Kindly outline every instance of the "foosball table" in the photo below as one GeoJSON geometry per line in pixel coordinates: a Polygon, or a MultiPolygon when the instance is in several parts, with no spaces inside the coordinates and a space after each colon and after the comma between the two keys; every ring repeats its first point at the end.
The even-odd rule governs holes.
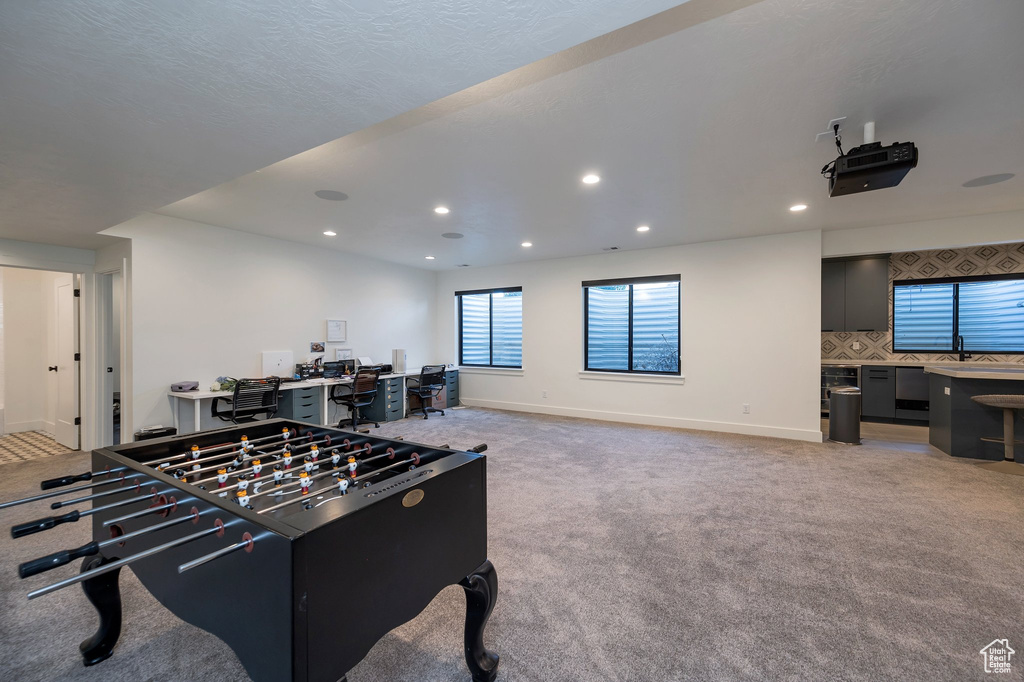
{"type": "Polygon", "coordinates": [[[141,582],[169,611],[227,642],[253,680],[303,680],[333,682],[344,677],[387,632],[417,616],[442,589],[457,582],[466,592],[465,654],[474,682],[494,681],[499,657],[484,647],[482,634],[497,597],[497,579],[486,546],[486,445],[463,451],[276,419],[222,429],[93,450],[91,471],[42,482],[43,494],[0,504],[0,509],[52,499],[51,508],[73,510],[12,526],[16,538],[91,517],[93,541],[19,565],[19,577],[28,578],[84,558],[79,573],[29,592],[30,600],[79,583],[100,616],[99,630],[79,645],[85,666],[110,658],[122,627],[119,569],[129,564],[141,582]]]}

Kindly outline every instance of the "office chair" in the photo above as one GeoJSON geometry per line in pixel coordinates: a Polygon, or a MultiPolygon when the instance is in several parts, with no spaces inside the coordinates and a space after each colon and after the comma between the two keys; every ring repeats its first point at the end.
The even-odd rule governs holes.
{"type": "MultiPolygon", "coordinates": [[[[426,365],[422,367],[420,376],[418,380],[414,378],[407,380],[407,394],[410,398],[416,396],[420,401],[424,419],[428,419],[428,412],[438,412],[444,416],[444,410],[432,407],[433,400],[445,388],[445,381],[444,377],[445,365],[426,365]],[[411,382],[416,382],[414,386],[411,382]]],[[[413,408],[410,401],[410,413],[413,408]]]]}
{"type": "Polygon", "coordinates": [[[217,396],[213,400],[211,406],[212,416],[237,424],[256,421],[258,415],[265,413],[267,419],[274,417],[278,409],[278,398],[281,380],[275,376],[262,379],[237,379],[231,398],[217,396]],[[218,404],[221,400],[229,404],[228,409],[218,411],[218,404]]]}
{"type": "MultiPolygon", "coordinates": [[[[351,386],[341,385],[332,385],[329,397],[332,402],[348,406],[352,413],[352,430],[357,429],[359,422],[359,409],[371,405],[376,397],[378,381],[381,369],[377,368],[359,368],[356,373],[351,386]],[[342,391],[348,388],[348,392],[342,391]]],[[[344,419],[340,419],[337,428],[343,428],[344,419]]],[[[375,427],[379,427],[379,423],[374,421],[375,427]]]]}

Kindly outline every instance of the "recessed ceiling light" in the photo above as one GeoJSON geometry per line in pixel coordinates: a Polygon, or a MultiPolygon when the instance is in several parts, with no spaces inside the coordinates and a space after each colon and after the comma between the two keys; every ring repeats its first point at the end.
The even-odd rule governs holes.
{"type": "Polygon", "coordinates": [[[429,255],[424,257],[426,258],[425,259],[429,260],[433,260],[436,258],[433,256],[429,255]]]}
{"type": "Polygon", "coordinates": [[[319,198],[332,201],[343,201],[349,199],[348,195],[342,192],[333,190],[319,190],[313,193],[319,198]]]}
{"type": "Polygon", "coordinates": [[[999,174],[989,175],[976,178],[963,183],[963,187],[968,188],[979,187],[1006,181],[1016,176],[1012,173],[1001,173],[999,174]]]}
{"type": "Polygon", "coordinates": [[[595,174],[588,174],[582,177],[582,182],[585,184],[595,184],[600,181],[600,177],[595,174]]]}
{"type": "Polygon", "coordinates": [[[443,238],[450,239],[460,239],[464,236],[462,233],[452,232],[448,232],[441,235],[443,238]]]}
{"type": "Polygon", "coordinates": [[[333,237],[337,235],[338,234],[334,231],[330,230],[327,230],[322,233],[326,236],[333,237]]]}
{"type": "Polygon", "coordinates": [[[525,241],[521,243],[522,248],[523,247],[532,247],[532,242],[526,241],[525,241]]]}
{"type": "Polygon", "coordinates": [[[805,204],[796,204],[792,206],[788,209],[792,212],[800,212],[805,210],[809,207],[805,204]]]}
{"type": "Polygon", "coordinates": [[[650,230],[650,227],[646,225],[642,225],[640,226],[635,229],[639,232],[646,232],[650,230]]]}
{"type": "Polygon", "coordinates": [[[448,214],[450,211],[450,209],[444,206],[439,206],[435,207],[434,212],[441,215],[448,214]]]}

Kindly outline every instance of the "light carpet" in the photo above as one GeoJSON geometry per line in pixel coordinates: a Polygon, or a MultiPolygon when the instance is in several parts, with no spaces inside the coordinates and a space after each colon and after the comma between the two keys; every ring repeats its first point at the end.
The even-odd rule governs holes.
{"type": "MultiPolygon", "coordinates": [[[[463,448],[488,443],[489,550],[499,578],[499,596],[485,640],[502,657],[499,679],[507,682],[713,680],[985,680],[980,648],[1004,636],[1024,656],[1024,478],[991,473],[938,453],[901,450],[874,443],[860,448],[472,409],[384,425],[374,433],[463,448]]],[[[16,541],[0,539],[0,658],[4,680],[246,680],[231,650],[216,638],[179,621],[150,596],[129,571],[122,574],[126,626],[112,659],[88,670],[80,665],[76,644],[95,629],[95,614],[77,587],[29,603],[24,594],[71,572],[70,567],[19,582],[13,570],[20,561],[88,541],[86,524],[74,524],[16,541]]],[[[461,644],[464,604],[462,588],[449,587],[418,618],[386,636],[349,676],[350,682],[468,681],[461,644]]],[[[1,468],[0,500],[33,493],[40,479],[82,469],[87,455],[74,453],[1,468]]],[[[36,505],[0,512],[6,526],[49,512],[36,505]]],[[[999,679],[1021,679],[1024,661],[1013,660],[1013,673],[999,679]]]]}

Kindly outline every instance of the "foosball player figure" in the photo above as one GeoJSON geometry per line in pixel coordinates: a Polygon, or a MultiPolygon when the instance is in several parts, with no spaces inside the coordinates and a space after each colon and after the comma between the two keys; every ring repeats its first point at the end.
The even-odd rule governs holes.
{"type": "Polygon", "coordinates": [[[306,496],[309,492],[309,489],[311,481],[308,473],[304,471],[300,473],[299,478],[301,489],[301,494],[306,496]]]}
{"type": "Polygon", "coordinates": [[[358,463],[354,455],[350,455],[347,459],[347,466],[351,476],[354,477],[358,466],[358,463]]]}
{"type": "Polygon", "coordinates": [[[345,495],[349,486],[349,480],[343,475],[338,476],[338,490],[341,495],[345,495]]]}
{"type": "Polygon", "coordinates": [[[259,478],[263,466],[260,459],[253,459],[252,466],[253,475],[255,478],[259,478]]]}
{"type": "Polygon", "coordinates": [[[304,473],[309,474],[313,471],[314,467],[314,461],[311,456],[308,455],[303,458],[304,464],[304,473]]]}
{"type": "Polygon", "coordinates": [[[280,487],[282,484],[282,480],[284,476],[281,464],[276,464],[273,468],[273,478],[275,487],[280,487]]]}
{"type": "Polygon", "coordinates": [[[338,469],[340,465],[341,458],[341,454],[338,448],[334,448],[331,453],[331,461],[333,469],[338,469]]]}
{"type": "Polygon", "coordinates": [[[224,467],[220,467],[217,472],[217,476],[218,488],[222,489],[227,487],[228,475],[228,470],[224,467]]]}
{"type": "Polygon", "coordinates": [[[254,446],[248,441],[248,437],[246,435],[242,435],[240,439],[240,446],[242,454],[249,452],[254,446]]]}
{"type": "Polygon", "coordinates": [[[290,470],[292,462],[293,457],[292,457],[290,448],[286,444],[285,448],[286,448],[282,458],[283,466],[284,470],[290,470]]]}
{"type": "Polygon", "coordinates": [[[312,470],[319,470],[318,460],[320,452],[318,446],[312,443],[309,456],[313,464],[312,470]]]}
{"type": "Polygon", "coordinates": [[[249,507],[249,496],[246,490],[242,489],[237,491],[236,496],[237,501],[240,506],[245,507],[249,507]]]}
{"type": "Polygon", "coordinates": [[[282,439],[286,441],[290,438],[291,434],[291,429],[287,427],[286,427],[282,429],[282,439]]]}

